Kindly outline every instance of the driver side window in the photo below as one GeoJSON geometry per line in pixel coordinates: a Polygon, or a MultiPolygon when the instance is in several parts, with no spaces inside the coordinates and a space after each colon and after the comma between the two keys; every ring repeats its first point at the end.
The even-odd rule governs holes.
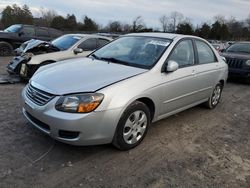
{"type": "Polygon", "coordinates": [[[194,63],[194,52],[193,45],[191,40],[185,40],[183,41],[182,41],[178,44],[177,45],[174,49],[170,55],[169,60],[172,60],[178,63],[179,67],[183,67],[191,65],[195,64],[194,63]]]}
{"type": "Polygon", "coordinates": [[[80,44],[79,43],[78,48],[80,48],[84,50],[85,51],[92,51],[96,49],[97,47],[97,40],[94,38],[90,38],[84,41],[80,44]]]}
{"type": "Polygon", "coordinates": [[[24,26],[22,30],[23,35],[26,36],[35,36],[35,31],[34,27],[28,26],[24,26]]]}

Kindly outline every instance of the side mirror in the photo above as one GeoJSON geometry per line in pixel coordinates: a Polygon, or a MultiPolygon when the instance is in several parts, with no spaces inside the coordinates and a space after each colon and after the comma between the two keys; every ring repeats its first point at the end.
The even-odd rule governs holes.
{"type": "Polygon", "coordinates": [[[226,62],[226,58],[224,56],[220,56],[224,62],[226,62]]]}
{"type": "Polygon", "coordinates": [[[73,50],[74,54],[82,53],[83,51],[83,49],[79,48],[77,48],[73,50]]]}
{"type": "Polygon", "coordinates": [[[176,71],[179,67],[178,63],[172,60],[169,60],[166,65],[165,70],[165,72],[172,72],[176,71]]]}

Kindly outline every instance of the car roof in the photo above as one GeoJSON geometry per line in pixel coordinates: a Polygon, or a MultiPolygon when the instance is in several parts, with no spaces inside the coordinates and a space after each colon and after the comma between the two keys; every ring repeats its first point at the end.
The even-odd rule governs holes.
{"type": "Polygon", "coordinates": [[[104,36],[93,34],[85,34],[78,33],[74,34],[66,34],[62,36],[75,36],[83,38],[84,37],[96,37],[105,38],[109,38],[104,36]]]}
{"type": "Polygon", "coordinates": [[[84,34],[66,34],[61,36],[69,36],[78,37],[82,37],[80,38],[87,36],[84,34]]]}
{"type": "Polygon", "coordinates": [[[40,26],[36,25],[22,24],[18,23],[16,24],[12,24],[14,25],[27,26],[36,27],[37,28],[41,28],[53,30],[59,31],[62,32],[60,30],[50,27],[40,26]]]}
{"type": "Polygon", "coordinates": [[[146,33],[133,33],[125,35],[126,36],[138,36],[153,37],[157,37],[169,39],[182,38],[191,37],[196,38],[200,38],[195,36],[190,35],[186,35],[178,34],[169,33],[153,32],[148,32],[146,33]]]}

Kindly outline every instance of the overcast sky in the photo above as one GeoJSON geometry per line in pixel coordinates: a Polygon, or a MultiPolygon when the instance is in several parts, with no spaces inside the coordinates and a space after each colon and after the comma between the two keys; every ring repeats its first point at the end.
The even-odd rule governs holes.
{"type": "Polygon", "coordinates": [[[148,28],[149,27],[160,28],[159,17],[165,14],[166,15],[173,11],[181,12],[186,17],[190,18],[195,25],[212,20],[215,15],[223,15],[227,18],[234,16],[236,19],[241,20],[245,19],[250,13],[250,0],[116,0],[118,1],[110,0],[0,0],[0,12],[6,5],[11,5],[15,3],[19,5],[27,4],[31,9],[34,16],[38,16],[37,12],[42,7],[46,9],[54,9],[59,14],[64,16],[68,13],[70,14],[74,13],[79,21],[81,21],[83,16],[86,15],[93,19],[98,23],[104,26],[110,21],[118,20],[125,23],[131,23],[133,19],[138,16],[142,16],[148,28]]]}

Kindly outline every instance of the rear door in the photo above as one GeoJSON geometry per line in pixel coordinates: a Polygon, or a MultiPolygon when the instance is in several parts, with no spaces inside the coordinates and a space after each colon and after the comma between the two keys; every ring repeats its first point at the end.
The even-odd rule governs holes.
{"type": "Polygon", "coordinates": [[[36,38],[35,33],[35,28],[32,26],[23,26],[19,33],[20,42],[24,42],[29,40],[32,39],[36,38]]]}
{"type": "Polygon", "coordinates": [[[50,41],[51,39],[50,35],[47,28],[43,28],[37,27],[36,30],[36,39],[42,40],[45,41],[50,41]]]}
{"type": "Polygon", "coordinates": [[[196,78],[197,77],[198,82],[196,82],[198,88],[197,99],[201,100],[209,97],[211,93],[213,88],[218,80],[220,70],[219,69],[219,64],[217,59],[213,51],[209,45],[205,42],[201,40],[197,39],[194,39],[195,47],[195,51],[197,55],[196,78]]]}

